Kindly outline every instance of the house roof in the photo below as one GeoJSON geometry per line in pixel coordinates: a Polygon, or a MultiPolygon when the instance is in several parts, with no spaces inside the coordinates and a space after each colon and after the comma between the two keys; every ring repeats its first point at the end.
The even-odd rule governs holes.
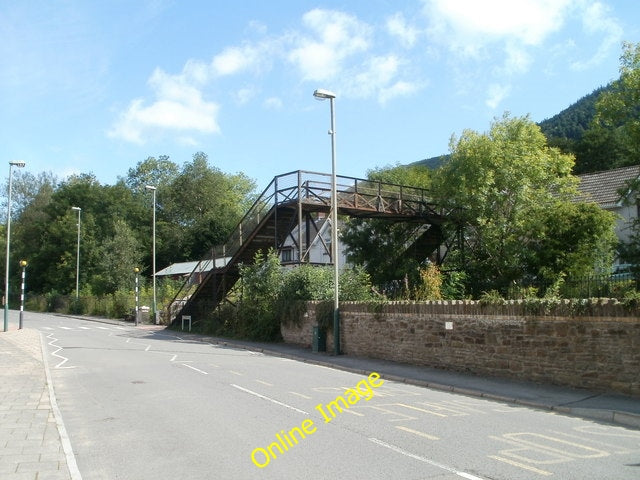
{"type": "Polygon", "coordinates": [[[621,197],[618,191],[625,187],[626,182],[640,177],[640,165],[633,165],[635,166],[624,167],[611,170],[580,175],[577,177],[581,180],[578,188],[580,192],[579,200],[588,201],[594,201],[604,208],[610,208],[619,206],[621,197]]]}
{"type": "MultiPolygon", "coordinates": [[[[175,263],[157,272],[156,271],[156,276],[165,276],[188,275],[197,270],[199,272],[207,272],[211,270],[212,266],[212,260],[208,260],[196,261],[175,263]]],[[[224,258],[215,258],[215,264],[216,268],[224,267],[229,260],[228,256],[224,258]]]]}

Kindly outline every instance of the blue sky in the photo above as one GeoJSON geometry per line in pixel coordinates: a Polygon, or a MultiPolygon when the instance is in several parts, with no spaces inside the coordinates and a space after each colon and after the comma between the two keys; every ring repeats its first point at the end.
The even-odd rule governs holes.
{"type": "Polygon", "coordinates": [[[228,173],[244,172],[263,189],[276,174],[301,169],[330,172],[329,103],[316,101],[311,94],[318,87],[336,92],[336,137],[338,173],[363,177],[370,168],[415,161],[448,152],[449,138],[466,128],[486,131],[492,119],[507,111],[540,121],[555,114],[594,89],[617,78],[622,41],[640,42],[640,3],[629,0],[457,0],[277,1],[115,0],[105,1],[65,0],[0,1],[0,154],[8,176],[8,161],[23,160],[32,174],[50,170],[61,179],[72,173],[93,173],[103,184],[111,184],[148,156],[169,155],[178,165],[190,160],[196,151],[206,152],[211,164],[228,173]]]}

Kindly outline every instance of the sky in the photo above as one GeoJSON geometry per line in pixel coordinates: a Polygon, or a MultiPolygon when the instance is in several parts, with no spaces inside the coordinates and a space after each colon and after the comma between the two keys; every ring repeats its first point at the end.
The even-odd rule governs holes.
{"type": "Polygon", "coordinates": [[[493,120],[508,112],[515,116],[528,115],[536,122],[549,118],[587,94],[617,78],[622,41],[640,43],[640,3],[633,0],[234,0],[109,0],[0,0],[0,159],[5,162],[5,182],[10,161],[24,161],[30,173],[51,172],[61,180],[72,174],[91,173],[103,184],[113,184],[145,158],[165,155],[181,166],[197,152],[207,153],[211,165],[228,174],[242,172],[254,180],[261,191],[274,176],[296,170],[331,172],[330,104],[313,98],[315,88],[335,92],[335,130],[337,173],[363,178],[370,169],[409,163],[449,152],[449,139],[467,129],[486,132],[493,120]]]}

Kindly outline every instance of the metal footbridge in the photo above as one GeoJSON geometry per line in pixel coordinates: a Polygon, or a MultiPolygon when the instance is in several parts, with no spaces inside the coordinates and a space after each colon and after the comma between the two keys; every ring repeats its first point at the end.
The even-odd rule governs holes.
{"type": "MultiPolygon", "coordinates": [[[[264,190],[231,234],[224,245],[212,249],[208,257],[199,262],[169,306],[169,316],[172,321],[180,315],[193,315],[200,319],[223,301],[239,277],[239,265],[252,263],[257,252],[274,249],[279,255],[285,244],[294,249],[293,263],[308,263],[310,249],[320,232],[317,227],[318,218],[327,218],[331,208],[331,175],[306,171],[296,171],[276,176],[264,190]]],[[[417,224],[416,234],[405,254],[410,254],[421,260],[428,258],[443,242],[442,224],[447,220],[447,214],[430,200],[428,192],[424,189],[344,176],[336,176],[338,215],[361,218],[377,218],[400,222],[413,222],[417,224]]]]}

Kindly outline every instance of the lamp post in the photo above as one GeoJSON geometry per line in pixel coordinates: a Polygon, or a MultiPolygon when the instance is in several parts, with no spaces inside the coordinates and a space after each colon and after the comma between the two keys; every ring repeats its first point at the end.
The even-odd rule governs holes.
{"type": "Polygon", "coordinates": [[[138,326],[139,322],[139,273],[140,269],[137,267],[134,268],[135,278],[135,326],[138,326]]]}
{"type": "Polygon", "coordinates": [[[19,329],[23,329],[23,314],[24,310],[25,290],[26,272],[27,260],[21,260],[20,265],[22,268],[21,296],[21,301],[19,317],[19,329]]]}
{"type": "Polygon", "coordinates": [[[76,293],[76,301],[79,297],[79,269],[80,247],[80,242],[81,220],[81,207],[73,206],[72,205],[71,209],[78,212],[77,235],[77,248],[76,271],[76,285],[75,289],[76,293]]]}
{"type": "Polygon", "coordinates": [[[338,230],[337,215],[338,207],[336,166],[335,117],[335,110],[334,103],[336,96],[333,92],[321,89],[316,89],[313,94],[316,99],[321,100],[329,99],[330,103],[330,114],[331,118],[330,129],[328,132],[331,136],[332,162],[331,187],[331,257],[333,262],[334,284],[333,326],[334,334],[334,355],[340,355],[340,332],[339,309],[339,270],[338,247],[338,230]]]}
{"type": "Polygon", "coordinates": [[[12,167],[15,166],[22,169],[26,164],[22,161],[9,161],[9,175],[8,198],[7,214],[6,241],[6,258],[5,281],[4,312],[4,332],[8,331],[9,292],[9,276],[10,268],[9,270],[10,258],[10,234],[11,212],[12,179],[12,167]]]}
{"type": "Polygon", "coordinates": [[[152,191],[153,195],[153,222],[152,227],[153,231],[152,236],[152,261],[153,283],[153,314],[156,325],[158,322],[157,311],[156,288],[156,187],[151,185],[146,185],[145,189],[152,191]]]}

